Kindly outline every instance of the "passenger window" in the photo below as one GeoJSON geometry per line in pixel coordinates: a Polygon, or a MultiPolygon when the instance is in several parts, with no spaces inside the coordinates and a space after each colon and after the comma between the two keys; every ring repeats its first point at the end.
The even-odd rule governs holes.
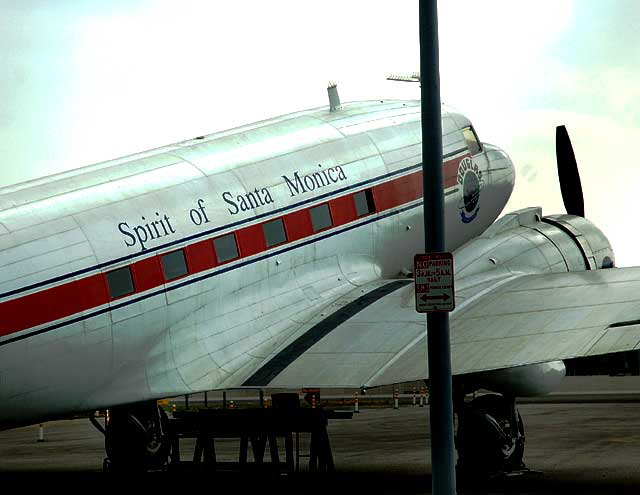
{"type": "Polygon", "coordinates": [[[264,223],[263,226],[263,230],[265,237],[267,247],[271,247],[286,242],[287,238],[282,219],[277,219],[272,221],[264,223]]]}
{"type": "Polygon", "coordinates": [[[109,288],[111,299],[116,299],[134,292],[134,286],[130,268],[131,267],[127,266],[106,273],[106,276],[109,288]]]}
{"type": "Polygon", "coordinates": [[[356,212],[358,217],[366,215],[375,211],[375,206],[371,189],[367,189],[359,192],[354,195],[354,200],[356,208],[356,212]]]}
{"type": "Polygon", "coordinates": [[[332,221],[328,204],[324,203],[326,204],[319,205],[310,209],[311,220],[314,232],[317,232],[323,230],[332,226],[332,221]]]}
{"type": "Polygon", "coordinates": [[[162,255],[161,258],[165,280],[169,281],[178,278],[187,274],[188,270],[183,250],[182,249],[162,255]]]}
{"type": "Polygon", "coordinates": [[[239,257],[238,250],[235,235],[232,233],[217,238],[213,240],[214,246],[215,251],[217,259],[220,263],[239,257]]]}
{"type": "Polygon", "coordinates": [[[474,127],[467,127],[462,129],[463,135],[467,146],[471,155],[476,155],[482,151],[481,145],[473,128],[474,127]]]}

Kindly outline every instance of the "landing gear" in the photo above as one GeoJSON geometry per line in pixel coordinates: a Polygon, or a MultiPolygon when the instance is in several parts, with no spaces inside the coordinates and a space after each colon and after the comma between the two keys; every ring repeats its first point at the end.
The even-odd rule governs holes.
{"type": "Polygon", "coordinates": [[[515,405],[515,398],[502,396],[497,394],[486,394],[478,397],[469,403],[461,403],[457,409],[458,423],[456,439],[456,446],[458,453],[458,472],[473,473],[488,476],[511,473],[524,470],[525,466],[523,460],[525,437],[522,419],[515,405]]]}
{"type": "Polygon", "coordinates": [[[111,471],[144,471],[163,468],[167,463],[170,450],[170,443],[168,433],[168,419],[166,414],[154,401],[118,407],[109,410],[109,420],[105,429],[105,449],[108,458],[105,463],[105,468],[111,471]]]}

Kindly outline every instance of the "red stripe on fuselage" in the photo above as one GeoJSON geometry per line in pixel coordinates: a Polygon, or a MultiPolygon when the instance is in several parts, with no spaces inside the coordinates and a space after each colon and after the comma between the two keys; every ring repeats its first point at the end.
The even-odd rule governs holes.
{"type": "MultiPolygon", "coordinates": [[[[93,309],[110,302],[105,274],[99,273],[68,282],[0,303],[0,337],[4,336],[93,309]]],[[[287,235],[286,245],[314,234],[307,208],[270,218],[260,223],[241,228],[235,231],[240,253],[239,259],[254,255],[267,250],[262,230],[262,224],[282,217],[287,235]]],[[[372,189],[377,214],[419,199],[422,195],[422,170],[362,189],[372,189]]],[[[165,282],[163,277],[160,258],[163,253],[130,263],[136,291],[129,296],[162,286],[165,282]]],[[[216,260],[212,237],[192,243],[184,247],[190,275],[206,271],[221,265],[216,260]]],[[[327,200],[333,220],[331,230],[358,219],[353,198],[357,191],[327,200]]],[[[445,189],[456,185],[458,164],[466,155],[444,162],[443,179],[445,189]]]]}
{"type": "Polygon", "coordinates": [[[38,292],[17,298],[0,304],[0,313],[2,317],[0,324],[0,337],[28,328],[69,316],[109,302],[104,274],[96,274],[78,280],[42,290],[38,292]]]}

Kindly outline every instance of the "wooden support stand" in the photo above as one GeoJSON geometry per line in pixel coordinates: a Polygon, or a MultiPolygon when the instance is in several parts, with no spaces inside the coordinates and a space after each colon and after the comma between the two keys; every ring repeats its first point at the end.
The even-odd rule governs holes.
{"type": "Polygon", "coordinates": [[[322,409],[283,409],[273,408],[271,409],[229,409],[176,413],[169,423],[169,434],[171,438],[171,459],[169,467],[173,469],[186,464],[213,470],[230,469],[234,470],[261,469],[277,472],[293,473],[299,469],[299,433],[310,433],[309,472],[331,472],[335,470],[327,429],[328,419],[350,419],[353,412],[326,411],[322,409]],[[240,449],[237,463],[221,463],[216,458],[215,440],[223,438],[240,438],[240,449]],[[196,438],[193,460],[189,462],[181,461],[179,438],[196,438]],[[277,439],[281,437],[284,441],[285,462],[281,462],[277,439]],[[253,462],[248,462],[249,443],[251,446],[253,462]],[[270,462],[265,462],[265,454],[268,443],[270,462]],[[295,453],[293,438],[296,433],[295,453]]]}

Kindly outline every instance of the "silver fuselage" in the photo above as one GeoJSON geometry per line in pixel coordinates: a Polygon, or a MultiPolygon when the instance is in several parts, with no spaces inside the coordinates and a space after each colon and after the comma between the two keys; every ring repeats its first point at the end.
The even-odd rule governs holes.
{"type": "MultiPolygon", "coordinates": [[[[422,199],[420,104],[414,101],[377,101],[346,104],[336,113],[324,108],[288,115],[77,170],[0,189],[0,429],[70,413],[188,393],[239,386],[270,352],[290,337],[291,322],[306,321],[334,298],[377,278],[392,278],[411,270],[413,256],[424,246],[422,199]],[[105,274],[128,265],[131,269],[134,291],[113,299],[105,274]],[[168,281],[161,256],[183,248],[190,273],[168,281]],[[234,232],[239,256],[223,261],[211,257],[213,240],[234,232]],[[271,247],[264,244],[262,224],[283,218],[288,239],[271,247]],[[328,203],[333,224],[316,232],[309,221],[310,209],[328,203]],[[359,216],[352,203],[354,194],[369,190],[375,201],[375,211],[359,216]]],[[[500,214],[514,186],[514,171],[510,159],[499,149],[486,145],[472,156],[462,131],[471,123],[458,113],[442,113],[443,135],[446,241],[447,250],[453,250],[484,231],[500,214]]]]}

